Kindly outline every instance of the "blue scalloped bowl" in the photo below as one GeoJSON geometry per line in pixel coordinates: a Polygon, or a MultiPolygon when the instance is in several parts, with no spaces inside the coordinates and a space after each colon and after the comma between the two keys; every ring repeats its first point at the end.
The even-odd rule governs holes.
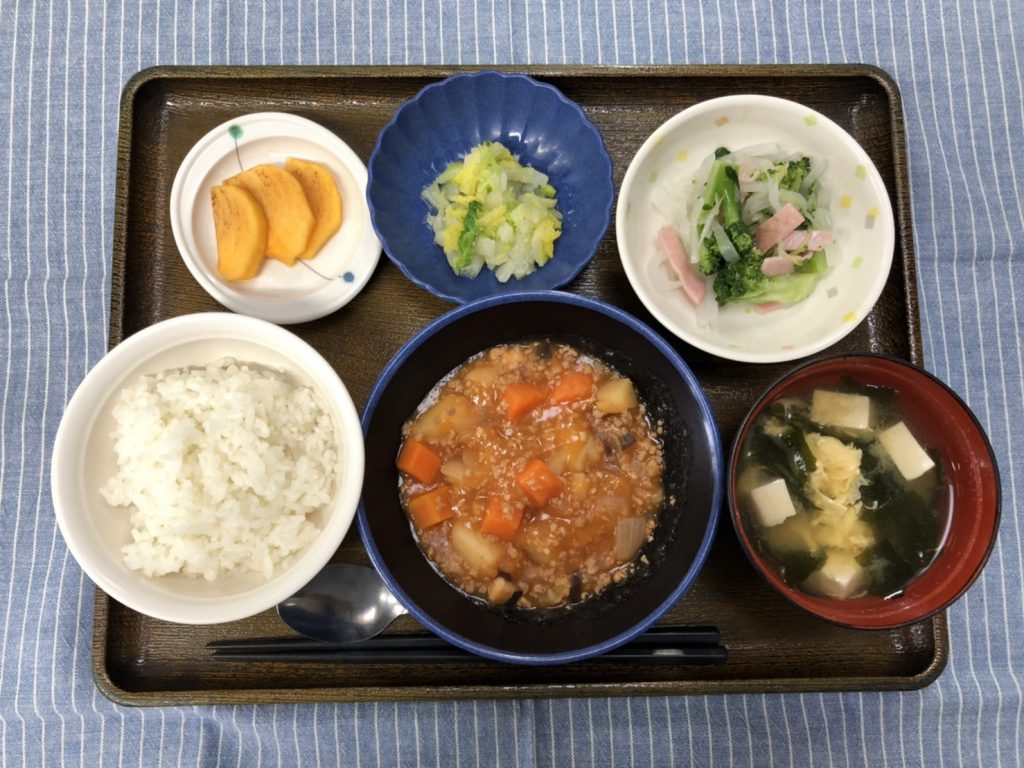
{"type": "Polygon", "coordinates": [[[489,71],[456,75],[428,86],[403,105],[381,132],[368,164],[367,199],[373,225],[387,255],[413,282],[445,300],[461,303],[508,292],[557,288],[571,281],[592,259],[609,225],[614,194],[611,162],[599,132],[577,105],[555,88],[523,75],[489,71]],[[547,174],[558,193],[558,207],[564,216],[562,236],[556,241],[553,259],[526,278],[499,283],[489,269],[472,279],[454,275],[425,220],[430,208],[420,195],[448,164],[465,156],[472,148],[486,140],[500,141],[523,163],[547,174]]]}

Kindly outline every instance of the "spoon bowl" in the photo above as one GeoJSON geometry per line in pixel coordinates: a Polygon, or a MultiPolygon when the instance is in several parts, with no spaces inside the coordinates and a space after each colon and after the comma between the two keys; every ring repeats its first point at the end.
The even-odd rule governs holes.
{"type": "Polygon", "coordinates": [[[369,567],[351,564],[329,564],[295,594],[278,604],[277,611],[282,620],[298,633],[311,639],[334,644],[349,644],[369,639],[379,634],[406,610],[393,596],[377,572],[369,567]]]}

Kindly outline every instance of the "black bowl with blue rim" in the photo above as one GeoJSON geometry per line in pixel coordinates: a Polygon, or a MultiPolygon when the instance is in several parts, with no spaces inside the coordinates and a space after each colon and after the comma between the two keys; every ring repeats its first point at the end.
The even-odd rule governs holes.
{"type": "Polygon", "coordinates": [[[614,195],[611,161],[599,132],[579,107],[553,86],[524,75],[487,71],[456,75],[429,85],[401,107],[381,132],[368,164],[367,199],[373,226],[389,258],[417,285],[448,301],[463,303],[499,294],[558,288],[570,282],[592,259],[609,225],[614,195]],[[485,267],[475,279],[455,275],[425,218],[431,210],[420,194],[445,168],[487,140],[503,143],[520,162],[547,175],[557,193],[558,209],[563,214],[562,235],[555,241],[553,258],[527,277],[502,283],[485,267]]]}
{"type": "Polygon", "coordinates": [[[368,466],[358,516],[361,537],[372,561],[395,596],[421,624],[456,646],[494,660],[528,664],[554,664],[581,660],[609,651],[649,628],[688,591],[709,553],[723,496],[723,458],[717,425],[705,394],[688,366],[660,336],[631,316],[597,300],[559,292],[523,292],[485,299],[451,311],[424,328],[397,353],[376,382],[362,416],[368,466]],[[461,592],[442,577],[421,552],[399,498],[396,459],[400,447],[402,426],[437,382],[471,356],[495,345],[543,339],[567,343],[598,357],[632,379],[653,420],[663,424],[665,502],[652,537],[642,548],[640,564],[630,577],[582,603],[559,609],[526,609],[494,606],[461,592]]]}

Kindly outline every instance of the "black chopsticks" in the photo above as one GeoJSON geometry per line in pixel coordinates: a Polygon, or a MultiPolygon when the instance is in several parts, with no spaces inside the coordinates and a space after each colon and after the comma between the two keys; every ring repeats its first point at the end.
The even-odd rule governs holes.
{"type": "MultiPolygon", "coordinates": [[[[396,664],[450,663],[487,663],[484,659],[459,649],[440,638],[430,635],[383,635],[362,642],[345,645],[333,645],[300,637],[211,641],[207,646],[216,660],[231,661],[291,663],[396,664]]],[[[702,664],[725,663],[728,651],[721,645],[719,631],[711,626],[679,629],[654,629],[615,649],[581,663],[673,663],[702,664]]]]}

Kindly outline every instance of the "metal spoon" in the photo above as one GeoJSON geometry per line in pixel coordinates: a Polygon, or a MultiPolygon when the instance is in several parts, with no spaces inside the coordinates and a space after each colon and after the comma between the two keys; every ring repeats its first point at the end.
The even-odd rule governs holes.
{"type": "Polygon", "coordinates": [[[351,564],[329,564],[303,588],[276,606],[282,620],[297,632],[311,639],[334,644],[347,644],[362,641],[376,636],[406,611],[390,592],[377,572],[369,567],[351,564]]]}

